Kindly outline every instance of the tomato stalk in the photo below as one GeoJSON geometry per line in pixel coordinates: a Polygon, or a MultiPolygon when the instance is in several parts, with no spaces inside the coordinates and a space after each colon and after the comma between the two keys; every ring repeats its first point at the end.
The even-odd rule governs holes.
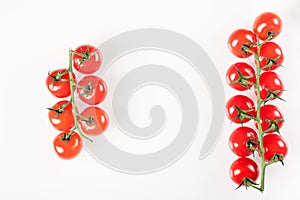
{"type": "MultiPolygon", "coordinates": [[[[272,39],[272,36],[270,36],[264,41],[260,42],[258,38],[257,45],[257,52],[253,52],[252,50],[248,49],[244,50],[254,55],[256,68],[256,82],[254,85],[256,91],[257,97],[257,103],[256,116],[254,119],[257,123],[258,134],[259,140],[259,148],[255,150],[259,153],[261,160],[260,184],[254,184],[250,181],[244,180],[245,183],[241,183],[243,184],[247,187],[251,187],[263,192],[265,188],[265,177],[266,167],[270,165],[279,161],[282,162],[282,160],[280,159],[273,159],[267,163],[265,159],[263,139],[264,134],[270,129],[270,130],[275,128],[271,127],[265,131],[263,131],[261,123],[262,119],[261,120],[261,115],[260,113],[262,104],[265,104],[269,99],[264,100],[261,98],[260,89],[260,78],[262,71],[266,66],[267,68],[269,64],[268,62],[265,66],[261,68],[259,58],[260,58],[260,54],[261,48],[266,42],[272,39]]],[[[253,150],[255,149],[254,148],[249,146],[249,149],[253,150]]],[[[277,131],[278,133],[278,129],[274,129],[277,131]]]]}
{"type": "Polygon", "coordinates": [[[262,121],[260,113],[262,104],[266,103],[266,101],[261,99],[260,90],[260,78],[263,68],[261,68],[259,59],[260,57],[260,51],[263,44],[264,44],[272,38],[268,37],[265,41],[261,42],[258,38],[257,47],[257,52],[252,52],[250,49],[250,52],[254,55],[255,59],[256,69],[256,83],[254,84],[257,96],[257,105],[256,116],[254,120],[257,122],[258,135],[259,139],[259,149],[257,149],[258,154],[259,153],[261,160],[261,164],[260,183],[258,187],[256,184],[248,183],[247,187],[248,186],[252,187],[259,190],[259,191],[263,192],[265,188],[265,179],[266,167],[269,165],[282,160],[276,160],[274,159],[268,162],[266,162],[264,152],[265,154],[264,150],[263,137],[266,131],[263,131],[262,127],[261,122],[262,121]]]}
{"type": "Polygon", "coordinates": [[[73,74],[72,57],[73,52],[70,48],[69,51],[69,63],[68,70],[70,82],[70,86],[71,96],[70,102],[72,103],[72,107],[73,111],[75,126],[73,131],[76,129],[80,135],[82,137],[86,139],[91,142],[93,142],[93,140],[83,134],[79,126],[78,118],[77,118],[78,116],[81,117],[77,111],[77,109],[74,96],[75,94],[75,89],[76,84],[74,80],[73,74]]]}
{"type": "Polygon", "coordinates": [[[259,60],[260,54],[260,50],[263,43],[260,43],[258,40],[257,50],[257,54],[254,54],[256,67],[257,74],[256,75],[256,81],[255,88],[257,95],[257,107],[256,120],[258,128],[259,142],[259,148],[260,150],[258,151],[260,155],[261,159],[261,176],[260,187],[258,188],[254,187],[257,189],[258,189],[263,192],[264,190],[265,175],[266,163],[264,156],[263,136],[264,134],[263,129],[262,131],[261,119],[260,114],[261,106],[263,102],[260,96],[260,77],[262,69],[261,69],[259,60]]]}
{"type": "Polygon", "coordinates": [[[69,132],[64,134],[62,138],[62,140],[67,141],[69,141],[72,136],[73,135],[75,130],[76,130],[76,127],[72,127],[74,128],[69,132]]]}

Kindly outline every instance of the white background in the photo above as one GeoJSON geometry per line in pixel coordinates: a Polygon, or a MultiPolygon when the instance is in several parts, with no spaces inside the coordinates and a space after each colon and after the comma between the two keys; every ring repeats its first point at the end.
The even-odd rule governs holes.
{"type": "MultiPolygon", "coordinates": [[[[0,83],[1,93],[0,106],[0,195],[1,199],[13,199],[24,197],[35,199],[104,199],[108,200],[125,199],[187,199],[191,200],[228,198],[235,199],[296,199],[300,197],[299,182],[299,155],[300,151],[298,130],[299,122],[299,66],[300,2],[296,0],[259,0],[245,1],[235,0],[219,1],[215,0],[195,1],[154,0],[150,1],[134,0],[80,1],[76,0],[68,1],[0,1],[0,38],[1,72],[0,83]],[[274,11],[282,18],[284,25],[283,32],[276,40],[282,47],[285,54],[284,69],[278,70],[288,90],[283,96],[288,103],[276,102],[284,112],[286,120],[282,133],[290,145],[290,150],[284,166],[274,165],[267,170],[266,190],[264,194],[251,189],[247,191],[242,188],[236,191],[228,175],[228,168],[235,157],[228,148],[227,141],[230,133],[235,127],[226,120],[222,135],[214,151],[205,160],[197,160],[201,142],[197,140],[183,158],[169,168],[154,174],[137,176],[118,173],[103,166],[96,161],[85,151],[74,160],[64,161],[57,158],[51,146],[52,140],[57,133],[50,125],[45,108],[55,103],[55,99],[46,91],[45,80],[48,70],[67,65],[67,51],[69,47],[74,48],[78,45],[88,43],[98,45],[114,35],[133,29],[150,27],[174,30],[191,38],[203,47],[214,62],[223,80],[226,70],[233,62],[240,61],[228,52],[226,42],[229,34],[238,27],[250,28],[255,17],[263,11],[274,11]]],[[[225,85],[227,99],[235,93],[225,85]]]]}

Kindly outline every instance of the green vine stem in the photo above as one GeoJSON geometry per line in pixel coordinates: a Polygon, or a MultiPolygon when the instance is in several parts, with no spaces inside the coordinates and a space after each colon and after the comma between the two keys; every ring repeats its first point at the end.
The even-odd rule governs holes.
{"type": "Polygon", "coordinates": [[[256,119],[255,119],[257,123],[259,136],[259,147],[260,151],[259,152],[261,159],[261,177],[260,186],[259,190],[263,192],[264,190],[265,175],[266,165],[267,167],[266,162],[264,157],[263,138],[264,133],[262,129],[261,122],[260,112],[261,106],[263,102],[261,99],[260,94],[260,81],[261,69],[259,60],[260,54],[260,50],[263,43],[259,43],[258,41],[257,50],[257,54],[254,54],[255,58],[256,70],[257,72],[256,77],[256,81],[255,88],[257,95],[257,108],[256,119]]]}
{"type": "Polygon", "coordinates": [[[254,52],[249,49],[247,51],[253,54],[255,59],[256,71],[256,82],[254,85],[256,91],[257,97],[257,104],[256,117],[253,119],[256,121],[258,130],[259,143],[259,147],[256,151],[259,153],[261,160],[260,184],[257,186],[256,184],[248,183],[247,187],[248,186],[252,187],[262,192],[264,191],[265,187],[265,175],[267,166],[268,166],[278,161],[272,160],[268,162],[267,163],[264,156],[264,152],[263,137],[265,132],[263,131],[261,123],[261,119],[260,112],[262,104],[266,102],[261,99],[260,92],[260,78],[262,70],[259,60],[260,56],[260,52],[262,45],[263,45],[272,38],[271,36],[266,39],[267,40],[260,42],[259,39],[256,45],[257,45],[257,52],[254,52]]]}
{"type": "Polygon", "coordinates": [[[75,103],[75,99],[74,97],[76,84],[74,80],[73,73],[73,69],[72,64],[73,66],[72,60],[72,56],[73,52],[70,48],[69,51],[69,64],[68,69],[70,85],[71,97],[70,101],[72,104],[73,113],[74,117],[75,126],[73,130],[71,131],[77,130],[77,131],[80,135],[82,137],[86,139],[91,142],[93,142],[94,141],[82,133],[80,128],[79,125],[78,121],[78,117],[83,117],[78,113],[77,108],[75,103]]]}

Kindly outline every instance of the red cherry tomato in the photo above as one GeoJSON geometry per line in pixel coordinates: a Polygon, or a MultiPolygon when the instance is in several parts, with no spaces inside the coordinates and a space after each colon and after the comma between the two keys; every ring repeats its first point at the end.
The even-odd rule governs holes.
{"type": "Polygon", "coordinates": [[[260,96],[262,100],[270,99],[271,100],[281,96],[284,89],[283,83],[282,82],[278,75],[279,74],[277,74],[273,72],[265,72],[261,74],[260,79],[260,96]]]}
{"type": "Polygon", "coordinates": [[[251,117],[255,117],[255,108],[254,103],[249,97],[242,95],[236,95],[229,99],[226,105],[226,114],[228,118],[232,121],[236,123],[245,123],[251,120],[251,117]]]}
{"type": "Polygon", "coordinates": [[[55,128],[62,131],[66,131],[74,127],[74,118],[72,110],[72,104],[68,101],[64,100],[57,103],[50,108],[49,107],[49,111],[48,116],[50,121],[54,128],[55,128]]]}
{"type": "Polygon", "coordinates": [[[261,40],[266,40],[271,33],[271,35],[272,37],[268,39],[272,39],[276,37],[281,32],[282,28],[282,22],[280,18],[280,17],[273,13],[269,12],[264,12],[266,13],[263,13],[256,18],[253,24],[253,29],[254,33],[256,33],[261,40]]]}
{"type": "Polygon", "coordinates": [[[82,146],[82,141],[79,135],[75,132],[74,131],[71,135],[70,132],[71,131],[61,132],[58,136],[56,136],[53,142],[53,144],[55,151],[60,158],[65,159],[71,159],[75,157],[81,152],[82,146]]]}
{"type": "Polygon", "coordinates": [[[266,161],[271,161],[275,154],[277,154],[281,155],[280,158],[281,159],[282,159],[287,155],[288,151],[288,147],[286,142],[282,136],[275,134],[268,134],[263,137],[264,155],[266,161]]]}
{"type": "Polygon", "coordinates": [[[84,117],[79,117],[79,123],[82,130],[85,134],[89,135],[94,136],[98,135],[102,133],[107,129],[109,122],[109,118],[106,112],[103,110],[97,107],[92,106],[87,108],[83,111],[82,110],[81,116],[83,116],[84,117]]]}
{"type": "MultiPolygon", "coordinates": [[[[272,105],[265,105],[261,107],[260,113],[262,130],[264,131],[268,131],[265,133],[272,133],[276,131],[278,132],[279,130],[282,126],[284,121],[283,116],[280,111],[276,106],[272,105]],[[271,126],[273,128],[269,130],[268,130],[271,126]]],[[[257,124],[256,122],[256,126],[257,128],[257,124]]]]}
{"type": "Polygon", "coordinates": [[[91,74],[97,71],[100,67],[102,63],[102,56],[99,50],[95,47],[91,45],[81,45],[75,49],[75,51],[73,54],[73,65],[75,69],[79,72],[83,74],[91,74]]]}
{"type": "Polygon", "coordinates": [[[260,51],[260,58],[259,56],[260,66],[261,68],[267,71],[276,69],[283,63],[284,57],[281,47],[277,44],[273,42],[268,42],[264,44],[263,44],[260,51]]]}
{"type": "Polygon", "coordinates": [[[236,56],[240,58],[244,58],[248,57],[252,55],[252,53],[248,52],[245,51],[246,48],[250,49],[251,51],[256,52],[256,47],[254,43],[256,43],[257,42],[256,35],[252,32],[250,30],[242,29],[238,29],[231,34],[228,40],[228,47],[231,52],[236,56]]]}
{"type": "Polygon", "coordinates": [[[252,160],[248,158],[238,158],[238,159],[234,161],[230,167],[230,176],[233,181],[234,182],[239,185],[243,183],[243,181],[247,178],[253,180],[251,181],[256,181],[258,177],[259,173],[259,169],[257,163],[252,160]]]}
{"type": "Polygon", "coordinates": [[[86,76],[82,79],[80,81],[77,88],[77,92],[79,96],[80,99],[84,102],[90,105],[96,105],[102,102],[105,98],[107,94],[107,86],[103,79],[100,78],[96,76],[91,75],[87,75],[89,76],[86,76]]]}
{"type": "Polygon", "coordinates": [[[226,76],[227,84],[228,82],[229,86],[235,89],[240,91],[244,91],[251,88],[254,83],[255,85],[256,80],[254,68],[249,65],[246,63],[240,62],[232,65],[231,65],[227,71],[226,76]]]}
{"type": "Polygon", "coordinates": [[[252,147],[256,148],[257,146],[258,138],[257,133],[251,128],[247,127],[243,126],[245,127],[240,127],[234,130],[231,135],[229,139],[229,146],[233,153],[234,153],[238,156],[242,157],[246,157],[252,154],[253,152],[253,150],[252,150],[247,147],[247,143],[251,143],[253,144],[252,147]]]}
{"type": "MultiPolygon", "coordinates": [[[[70,91],[70,84],[69,71],[68,73],[67,69],[59,69],[49,73],[46,80],[46,84],[48,89],[54,97],[63,98],[70,96],[71,92],[70,91]]],[[[73,72],[74,83],[75,81],[76,83],[76,78],[73,72]]]]}

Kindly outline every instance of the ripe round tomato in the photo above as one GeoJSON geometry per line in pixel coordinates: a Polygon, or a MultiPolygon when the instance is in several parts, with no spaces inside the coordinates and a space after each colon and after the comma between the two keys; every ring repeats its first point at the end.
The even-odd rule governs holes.
{"type": "Polygon", "coordinates": [[[60,101],[51,107],[49,110],[48,116],[50,121],[54,128],[55,128],[62,131],[66,131],[74,127],[74,118],[72,110],[72,105],[69,101],[63,100],[65,101],[60,101]]]}
{"type": "Polygon", "coordinates": [[[91,74],[97,71],[100,67],[102,63],[102,56],[99,50],[95,47],[91,45],[82,45],[78,47],[77,47],[73,53],[73,65],[75,69],[79,72],[83,74],[91,74]]]}
{"type": "Polygon", "coordinates": [[[84,110],[82,112],[80,115],[84,117],[79,117],[79,123],[82,130],[85,134],[89,135],[94,136],[98,135],[102,133],[107,129],[109,122],[109,118],[106,112],[103,110],[97,107],[91,106],[93,107],[88,107],[84,110]]]}
{"type": "Polygon", "coordinates": [[[53,142],[53,144],[55,151],[60,158],[65,159],[71,159],[77,156],[81,151],[83,145],[80,137],[76,132],[70,133],[70,129],[69,131],[63,132],[56,136],[53,142]]]}
{"type": "Polygon", "coordinates": [[[275,99],[277,95],[278,98],[279,97],[281,96],[284,88],[283,84],[277,73],[272,72],[265,72],[261,74],[260,79],[260,98],[263,100],[270,99],[275,99]]]}
{"type": "Polygon", "coordinates": [[[284,57],[281,47],[277,44],[273,42],[268,42],[264,44],[263,44],[260,51],[260,58],[259,56],[260,67],[266,71],[278,69],[277,68],[283,63],[284,57]],[[267,66],[269,67],[266,67],[267,66]]]}
{"type": "Polygon", "coordinates": [[[258,145],[254,144],[258,142],[258,137],[256,132],[251,128],[243,126],[238,128],[233,131],[229,139],[229,146],[233,153],[241,157],[246,157],[252,154],[253,152],[253,150],[249,149],[247,146],[247,142],[253,141],[251,142],[253,142],[253,147],[256,148],[257,146],[258,145]]]}
{"type": "Polygon", "coordinates": [[[256,33],[261,40],[266,40],[271,33],[271,35],[272,37],[268,39],[272,39],[274,38],[281,32],[282,28],[282,22],[280,18],[280,17],[273,13],[269,12],[264,12],[266,13],[263,13],[256,18],[253,24],[253,29],[254,33],[256,33]]]}
{"type": "Polygon", "coordinates": [[[243,183],[244,179],[246,179],[247,178],[253,180],[251,181],[256,181],[258,177],[259,173],[259,169],[258,166],[255,161],[252,160],[248,158],[238,158],[238,159],[234,161],[230,167],[230,176],[233,181],[237,184],[239,185],[243,183]]]}
{"type": "Polygon", "coordinates": [[[227,71],[226,76],[227,84],[228,82],[229,86],[235,89],[240,91],[244,91],[251,88],[256,81],[255,72],[253,68],[248,64],[243,62],[239,62],[232,65],[231,65],[227,71]]]}
{"type": "Polygon", "coordinates": [[[228,43],[228,47],[231,52],[236,56],[240,58],[246,58],[252,55],[252,53],[244,51],[246,50],[244,49],[249,49],[254,52],[256,52],[256,47],[255,42],[256,44],[257,40],[256,36],[252,31],[244,29],[239,29],[235,31],[229,36],[228,43]]]}
{"type": "Polygon", "coordinates": [[[77,93],[79,94],[79,98],[84,102],[90,105],[96,105],[103,101],[105,98],[107,94],[107,86],[103,79],[100,78],[96,76],[91,75],[87,75],[89,76],[86,76],[82,79],[80,81],[77,88],[77,93]]]}
{"type": "MultiPolygon", "coordinates": [[[[269,131],[265,132],[268,133],[278,132],[279,130],[282,126],[284,121],[283,116],[280,111],[276,106],[272,105],[265,105],[261,107],[260,113],[262,130],[265,131],[267,130],[269,131]],[[272,129],[271,130],[268,130],[270,128],[271,125],[272,129]]],[[[257,128],[257,124],[256,122],[256,126],[257,128]]]]}
{"type": "Polygon", "coordinates": [[[226,114],[228,118],[232,121],[236,123],[245,123],[251,120],[251,117],[255,117],[255,108],[254,103],[249,97],[242,95],[236,95],[229,99],[226,105],[226,114]]]}
{"type": "MultiPolygon", "coordinates": [[[[71,92],[70,91],[70,84],[69,71],[68,73],[67,69],[59,69],[48,73],[46,80],[46,84],[48,89],[54,97],[63,98],[70,96],[71,92]]],[[[75,81],[76,83],[76,78],[73,72],[74,83],[75,81]]]]}
{"type": "Polygon", "coordinates": [[[282,154],[282,156],[280,156],[280,159],[282,159],[287,155],[288,151],[288,147],[286,142],[282,136],[275,134],[268,134],[263,137],[264,155],[266,161],[268,161],[272,160],[273,156],[276,154],[282,154]]]}

